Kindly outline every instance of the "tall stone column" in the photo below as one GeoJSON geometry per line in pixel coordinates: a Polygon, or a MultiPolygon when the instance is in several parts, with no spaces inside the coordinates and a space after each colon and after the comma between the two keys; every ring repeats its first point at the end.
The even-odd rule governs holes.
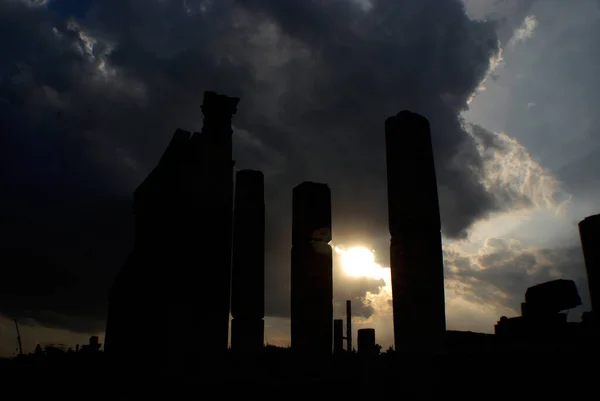
{"type": "Polygon", "coordinates": [[[260,351],[264,345],[264,273],[265,227],[264,180],[262,172],[253,170],[241,170],[236,173],[235,192],[234,221],[232,266],[232,279],[231,312],[233,318],[231,332],[231,346],[233,351],[246,353],[260,351]]]}
{"type": "Polygon", "coordinates": [[[403,111],[385,121],[389,225],[391,237],[391,270],[393,301],[393,314],[395,345],[396,350],[427,350],[438,346],[443,339],[446,328],[443,259],[437,185],[429,123],[425,117],[408,111],[403,111]]]}
{"type": "Polygon", "coordinates": [[[333,298],[333,279],[331,239],[331,197],[329,187],[325,184],[310,182],[304,182],[293,189],[293,212],[291,262],[291,348],[299,355],[330,356],[332,352],[333,298]]]}

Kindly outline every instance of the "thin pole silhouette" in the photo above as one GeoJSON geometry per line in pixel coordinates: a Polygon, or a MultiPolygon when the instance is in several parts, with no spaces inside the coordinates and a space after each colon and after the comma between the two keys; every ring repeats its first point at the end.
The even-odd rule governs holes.
{"type": "Polygon", "coordinates": [[[20,332],[17,319],[13,319],[15,324],[17,334],[17,338],[19,350],[19,355],[23,355],[23,352],[21,338],[20,332]]]}

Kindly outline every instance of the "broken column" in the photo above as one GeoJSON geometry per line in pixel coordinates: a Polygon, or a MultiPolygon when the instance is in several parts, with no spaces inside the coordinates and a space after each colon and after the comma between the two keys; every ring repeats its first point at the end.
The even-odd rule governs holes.
{"type": "Polygon", "coordinates": [[[134,192],[135,240],[133,250],[111,289],[106,333],[105,348],[108,357],[120,367],[130,369],[129,362],[140,369],[152,369],[170,367],[180,370],[189,360],[193,365],[196,349],[188,344],[200,343],[207,345],[202,351],[203,357],[226,352],[228,339],[233,191],[232,133],[231,120],[240,99],[205,91],[202,109],[204,121],[202,133],[192,133],[178,129],[157,166],[134,192]],[[144,337],[150,329],[154,335],[144,337]]]}
{"type": "Polygon", "coordinates": [[[231,312],[232,316],[231,343],[232,350],[236,352],[253,352],[260,351],[264,344],[264,259],[265,231],[264,178],[262,172],[253,170],[241,170],[236,173],[232,265],[232,277],[231,312]]]}
{"type": "Polygon", "coordinates": [[[304,182],[293,189],[293,197],[292,248],[291,253],[291,341],[292,349],[300,355],[332,355],[333,291],[332,248],[329,244],[331,240],[331,197],[329,187],[325,184],[310,182],[304,182]]]}
{"type": "Polygon", "coordinates": [[[429,122],[425,117],[408,111],[403,111],[385,121],[389,226],[391,237],[391,269],[393,300],[393,314],[395,345],[396,350],[408,350],[431,349],[442,342],[446,328],[443,261],[440,218],[436,178],[429,122]]]}

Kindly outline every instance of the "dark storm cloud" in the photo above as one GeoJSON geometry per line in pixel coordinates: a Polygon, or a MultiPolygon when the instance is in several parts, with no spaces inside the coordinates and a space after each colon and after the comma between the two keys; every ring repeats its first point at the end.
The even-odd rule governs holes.
{"type": "Polygon", "coordinates": [[[578,246],[550,249],[521,248],[518,242],[499,239],[488,239],[479,254],[467,255],[450,248],[445,249],[446,278],[450,289],[455,294],[476,304],[508,308],[518,312],[528,287],[559,278],[569,279],[575,281],[583,303],[583,310],[589,309],[589,292],[581,248],[578,246]]]}
{"type": "MultiPolygon", "coordinates": [[[[450,236],[459,235],[473,221],[495,207],[493,201],[478,183],[478,177],[470,172],[480,164],[477,152],[463,130],[457,117],[474,88],[486,72],[490,55],[496,50],[495,34],[490,25],[471,22],[465,15],[460,3],[451,1],[433,2],[381,1],[366,15],[342,1],[315,6],[315,2],[281,2],[257,1],[247,3],[254,9],[266,13],[279,22],[284,32],[306,44],[311,52],[311,61],[317,66],[304,72],[313,76],[310,92],[301,89],[288,91],[281,102],[295,106],[284,111],[286,115],[282,123],[305,127],[300,132],[313,133],[309,139],[303,137],[302,152],[310,150],[313,155],[310,166],[302,166],[304,175],[320,176],[334,184],[339,208],[341,231],[347,231],[360,222],[348,216],[356,215],[371,222],[370,234],[382,230],[385,224],[384,189],[385,174],[382,147],[382,129],[384,118],[406,107],[430,117],[432,126],[440,186],[450,195],[461,199],[453,204],[441,202],[445,233],[450,236]],[[367,188],[358,197],[355,193],[356,188],[367,188]],[[460,161],[454,159],[460,151],[460,161]]],[[[291,131],[283,124],[280,131],[291,131]]]]}
{"type": "MultiPolygon", "coordinates": [[[[0,82],[2,162],[3,210],[8,215],[28,216],[51,227],[45,234],[52,238],[63,220],[71,228],[83,213],[92,213],[99,202],[128,202],[135,187],[154,166],[176,127],[200,130],[202,93],[206,88],[243,98],[234,117],[237,167],[265,169],[267,181],[267,314],[285,316],[289,313],[289,265],[291,188],[303,180],[326,181],[332,189],[335,242],[387,236],[383,121],[404,108],[426,115],[431,121],[445,235],[462,236],[470,224],[494,210],[511,205],[500,205],[480,183],[481,159],[470,136],[466,134],[458,115],[487,70],[489,58],[498,48],[493,24],[469,20],[458,0],[381,0],[366,14],[351,1],[160,1],[112,0],[91,2],[87,12],[77,23],[65,21],[60,13],[41,7],[26,7],[23,1],[5,0],[0,3],[0,82]]],[[[129,239],[109,235],[100,252],[103,260],[95,262],[65,257],[65,261],[87,278],[78,281],[76,294],[87,294],[87,301],[77,305],[77,312],[69,303],[41,301],[38,307],[62,315],[99,317],[102,313],[108,283],[122,263],[129,239]]],[[[78,254],[100,243],[92,234],[73,244],[73,254],[78,254]]],[[[59,320],[37,316],[43,324],[60,324],[59,320]]],[[[42,248],[43,238],[28,246],[42,248]]],[[[10,313],[19,314],[17,305],[10,313]]]]}
{"type": "Polygon", "coordinates": [[[106,312],[106,293],[115,272],[121,265],[131,248],[133,236],[133,228],[129,203],[104,201],[100,204],[90,204],[90,209],[84,212],[74,213],[58,222],[45,224],[39,220],[15,219],[3,221],[0,239],[3,245],[0,251],[0,297],[1,313],[9,317],[33,319],[50,327],[66,327],[73,331],[85,333],[103,331],[106,312]]]}

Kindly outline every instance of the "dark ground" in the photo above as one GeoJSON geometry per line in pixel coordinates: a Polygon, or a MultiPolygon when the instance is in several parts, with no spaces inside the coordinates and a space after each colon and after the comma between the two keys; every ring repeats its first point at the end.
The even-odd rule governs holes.
{"type": "Polygon", "coordinates": [[[21,382],[29,383],[18,394],[18,400],[38,399],[42,397],[85,400],[137,400],[243,398],[326,398],[357,399],[387,397],[399,399],[484,399],[542,397],[549,399],[577,399],[584,396],[595,399],[598,395],[600,353],[587,347],[534,347],[513,345],[467,352],[455,351],[437,354],[385,353],[367,358],[345,353],[327,360],[316,361],[297,359],[288,349],[267,347],[262,355],[251,358],[237,358],[229,353],[222,364],[209,363],[201,358],[195,362],[193,371],[185,375],[168,375],[149,370],[142,374],[133,368],[117,369],[109,364],[102,352],[92,354],[74,353],[35,356],[31,355],[0,361],[0,381],[8,391],[16,390],[21,382]]]}

